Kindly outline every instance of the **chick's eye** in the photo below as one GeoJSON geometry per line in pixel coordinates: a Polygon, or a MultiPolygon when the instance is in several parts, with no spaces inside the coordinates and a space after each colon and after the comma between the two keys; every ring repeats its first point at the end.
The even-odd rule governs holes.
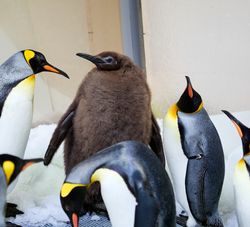
{"type": "Polygon", "coordinates": [[[107,63],[110,63],[114,62],[114,58],[110,56],[104,58],[107,63]]]}

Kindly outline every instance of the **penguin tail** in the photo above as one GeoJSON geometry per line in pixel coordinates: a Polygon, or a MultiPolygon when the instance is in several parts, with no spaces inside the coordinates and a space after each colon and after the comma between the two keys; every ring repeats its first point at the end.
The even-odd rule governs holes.
{"type": "Polygon", "coordinates": [[[208,216],[207,222],[205,226],[212,227],[222,227],[224,226],[222,220],[219,215],[218,213],[217,213],[213,215],[209,217],[208,216]]]}

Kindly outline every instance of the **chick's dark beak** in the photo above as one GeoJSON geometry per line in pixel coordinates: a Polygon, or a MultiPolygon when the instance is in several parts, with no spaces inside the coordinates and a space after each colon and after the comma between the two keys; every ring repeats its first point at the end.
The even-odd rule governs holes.
{"type": "Polygon", "coordinates": [[[63,71],[55,67],[48,63],[44,64],[46,65],[43,65],[44,72],[45,71],[56,73],[61,75],[69,79],[69,76],[63,71]]]}
{"type": "Polygon", "coordinates": [[[101,57],[89,55],[90,54],[81,53],[77,53],[76,55],[85,59],[91,62],[97,66],[97,68],[100,64],[104,64],[106,63],[101,57]]]}

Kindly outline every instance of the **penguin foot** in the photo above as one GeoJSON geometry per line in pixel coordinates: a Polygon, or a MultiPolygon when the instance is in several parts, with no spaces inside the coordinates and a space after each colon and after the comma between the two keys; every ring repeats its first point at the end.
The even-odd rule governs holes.
{"type": "Polygon", "coordinates": [[[6,210],[6,215],[7,219],[9,217],[16,217],[16,215],[23,214],[24,214],[23,212],[17,209],[17,205],[12,203],[7,203],[6,210]]]}
{"type": "Polygon", "coordinates": [[[22,226],[9,222],[6,222],[6,227],[22,227],[22,226]]]}
{"type": "Polygon", "coordinates": [[[176,223],[181,226],[183,227],[187,227],[187,223],[188,217],[184,215],[180,214],[179,216],[176,216],[176,223]]]}

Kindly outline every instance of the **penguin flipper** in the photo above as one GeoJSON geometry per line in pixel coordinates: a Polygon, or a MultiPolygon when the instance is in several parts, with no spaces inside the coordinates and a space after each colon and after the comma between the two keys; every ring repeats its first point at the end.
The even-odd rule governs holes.
{"type": "Polygon", "coordinates": [[[75,100],[70,106],[66,112],[61,118],[53,134],[46,152],[44,158],[44,165],[49,165],[55,153],[67,135],[68,132],[71,128],[73,124],[73,120],[75,113],[76,108],[77,106],[75,100]]]}
{"type": "Polygon", "coordinates": [[[152,123],[152,128],[150,142],[149,144],[154,153],[155,153],[165,167],[165,158],[163,149],[163,145],[162,138],[160,133],[160,129],[156,120],[153,114],[151,115],[152,123]]]}

